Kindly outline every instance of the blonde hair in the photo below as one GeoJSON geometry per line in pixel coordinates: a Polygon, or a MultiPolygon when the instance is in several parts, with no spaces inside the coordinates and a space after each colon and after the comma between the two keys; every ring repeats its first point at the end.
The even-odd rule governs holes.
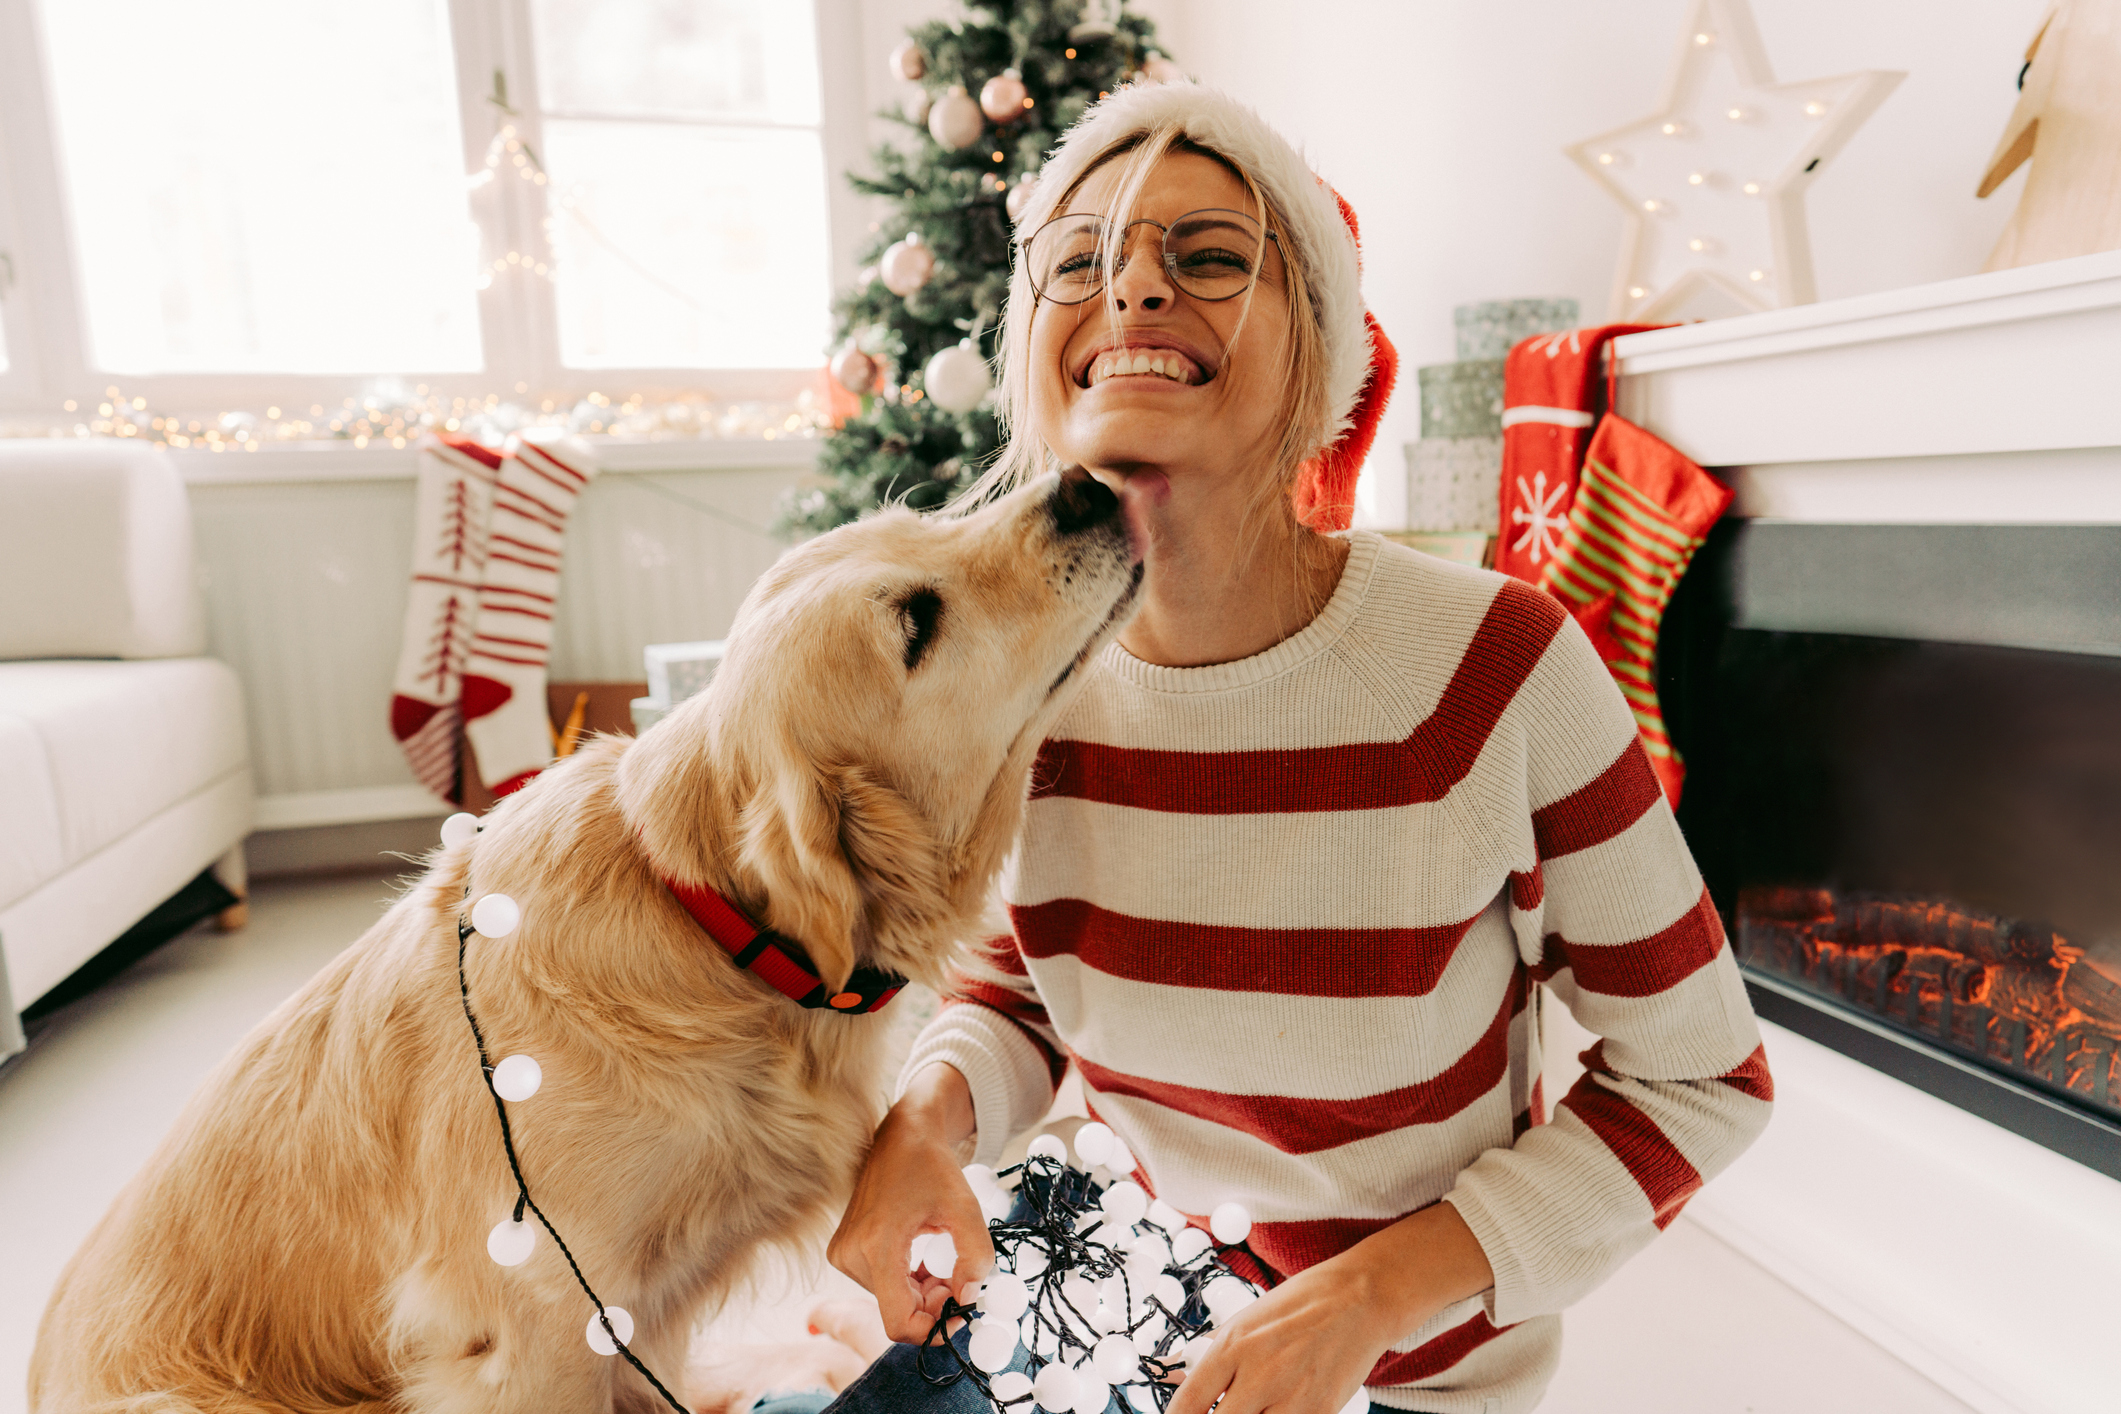
{"type": "MultiPolygon", "coordinates": [[[[1268,231],[1277,233],[1291,321],[1278,373],[1283,392],[1281,435],[1261,451],[1246,518],[1256,535],[1273,519],[1277,506],[1290,531],[1303,538],[1313,534],[1297,521],[1290,498],[1300,466],[1327,441],[1326,335],[1297,243],[1289,238],[1290,212],[1233,158],[1188,136],[1182,121],[1170,120],[1123,136],[1090,158],[1077,182],[1050,204],[1037,203],[1045,219],[1062,211],[1093,173],[1115,160],[1125,163],[1100,214],[1103,226],[1098,255],[1108,273],[1103,296],[1109,317],[1118,325],[1112,279],[1126,222],[1156,166],[1172,151],[1198,153],[1222,164],[1243,182],[1268,231]]],[[[1060,459],[1031,424],[1031,330],[1041,300],[1031,286],[1022,244],[1035,228],[1020,232],[1003,320],[998,363],[998,410],[1006,439],[995,460],[958,503],[973,507],[1026,483],[1056,466],[1060,459]]],[[[1248,289],[1236,332],[1225,351],[1224,364],[1235,355],[1251,311],[1253,293],[1248,289]]]]}

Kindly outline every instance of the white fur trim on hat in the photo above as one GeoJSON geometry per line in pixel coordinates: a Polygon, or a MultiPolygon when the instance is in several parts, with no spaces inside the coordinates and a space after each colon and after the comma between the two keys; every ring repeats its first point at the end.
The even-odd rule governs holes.
{"type": "Polygon", "coordinates": [[[1281,233],[1285,255],[1296,259],[1305,273],[1324,337],[1328,421],[1321,447],[1333,445],[1346,430],[1371,369],[1372,348],[1364,320],[1356,244],[1332,191],[1312,172],[1296,149],[1251,108],[1218,89],[1181,80],[1162,84],[1140,83],[1120,88],[1085,112],[1041,168],[1036,191],[1017,228],[1026,237],[1053,215],[1055,204],[1078,182],[1095,159],[1126,138],[1170,121],[1179,122],[1188,139],[1227,157],[1267,190],[1288,214],[1292,229],[1281,233]]]}

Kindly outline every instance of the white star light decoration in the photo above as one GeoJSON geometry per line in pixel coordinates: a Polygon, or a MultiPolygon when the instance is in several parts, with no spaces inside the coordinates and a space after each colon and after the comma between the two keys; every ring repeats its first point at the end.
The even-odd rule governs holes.
{"type": "Polygon", "coordinates": [[[1612,304],[1613,319],[1636,322],[1712,317],[1811,302],[1816,296],[1803,204],[1805,187],[1906,74],[1893,71],[1868,71],[1777,85],[1745,0],[1696,0],[1680,40],[1680,50],[1663,103],[1654,115],[1564,149],[1630,213],[1612,304]]]}

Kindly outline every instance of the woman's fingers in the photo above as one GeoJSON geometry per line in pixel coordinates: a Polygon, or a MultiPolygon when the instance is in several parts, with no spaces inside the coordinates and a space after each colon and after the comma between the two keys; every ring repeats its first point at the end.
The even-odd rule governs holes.
{"type": "Polygon", "coordinates": [[[1220,1338],[1211,1342],[1205,1355],[1189,1363],[1180,1379],[1176,1393],[1166,1409],[1166,1414],[1205,1414],[1228,1389],[1235,1370],[1235,1362],[1228,1352],[1228,1343],[1220,1338]]]}

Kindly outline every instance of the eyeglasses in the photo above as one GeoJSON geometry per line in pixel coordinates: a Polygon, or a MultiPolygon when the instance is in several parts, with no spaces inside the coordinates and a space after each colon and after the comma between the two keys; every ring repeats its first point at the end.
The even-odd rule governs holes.
{"type": "MultiPolygon", "coordinates": [[[[1247,291],[1257,279],[1267,243],[1279,239],[1251,216],[1234,210],[1205,209],[1181,215],[1168,225],[1143,218],[1126,224],[1109,247],[1114,278],[1127,261],[1125,253],[1137,226],[1153,226],[1161,233],[1162,266],[1175,286],[1194,299],[1210,302],[1227,300],[1247,291]]],[[[1091,213],[1071,213],[1052,218],[1021,246],[1030,282],[1038,297],[1065,305],[1079,304],[1100,295],[1107,279],[1104,218],[1091,213]]]]}

